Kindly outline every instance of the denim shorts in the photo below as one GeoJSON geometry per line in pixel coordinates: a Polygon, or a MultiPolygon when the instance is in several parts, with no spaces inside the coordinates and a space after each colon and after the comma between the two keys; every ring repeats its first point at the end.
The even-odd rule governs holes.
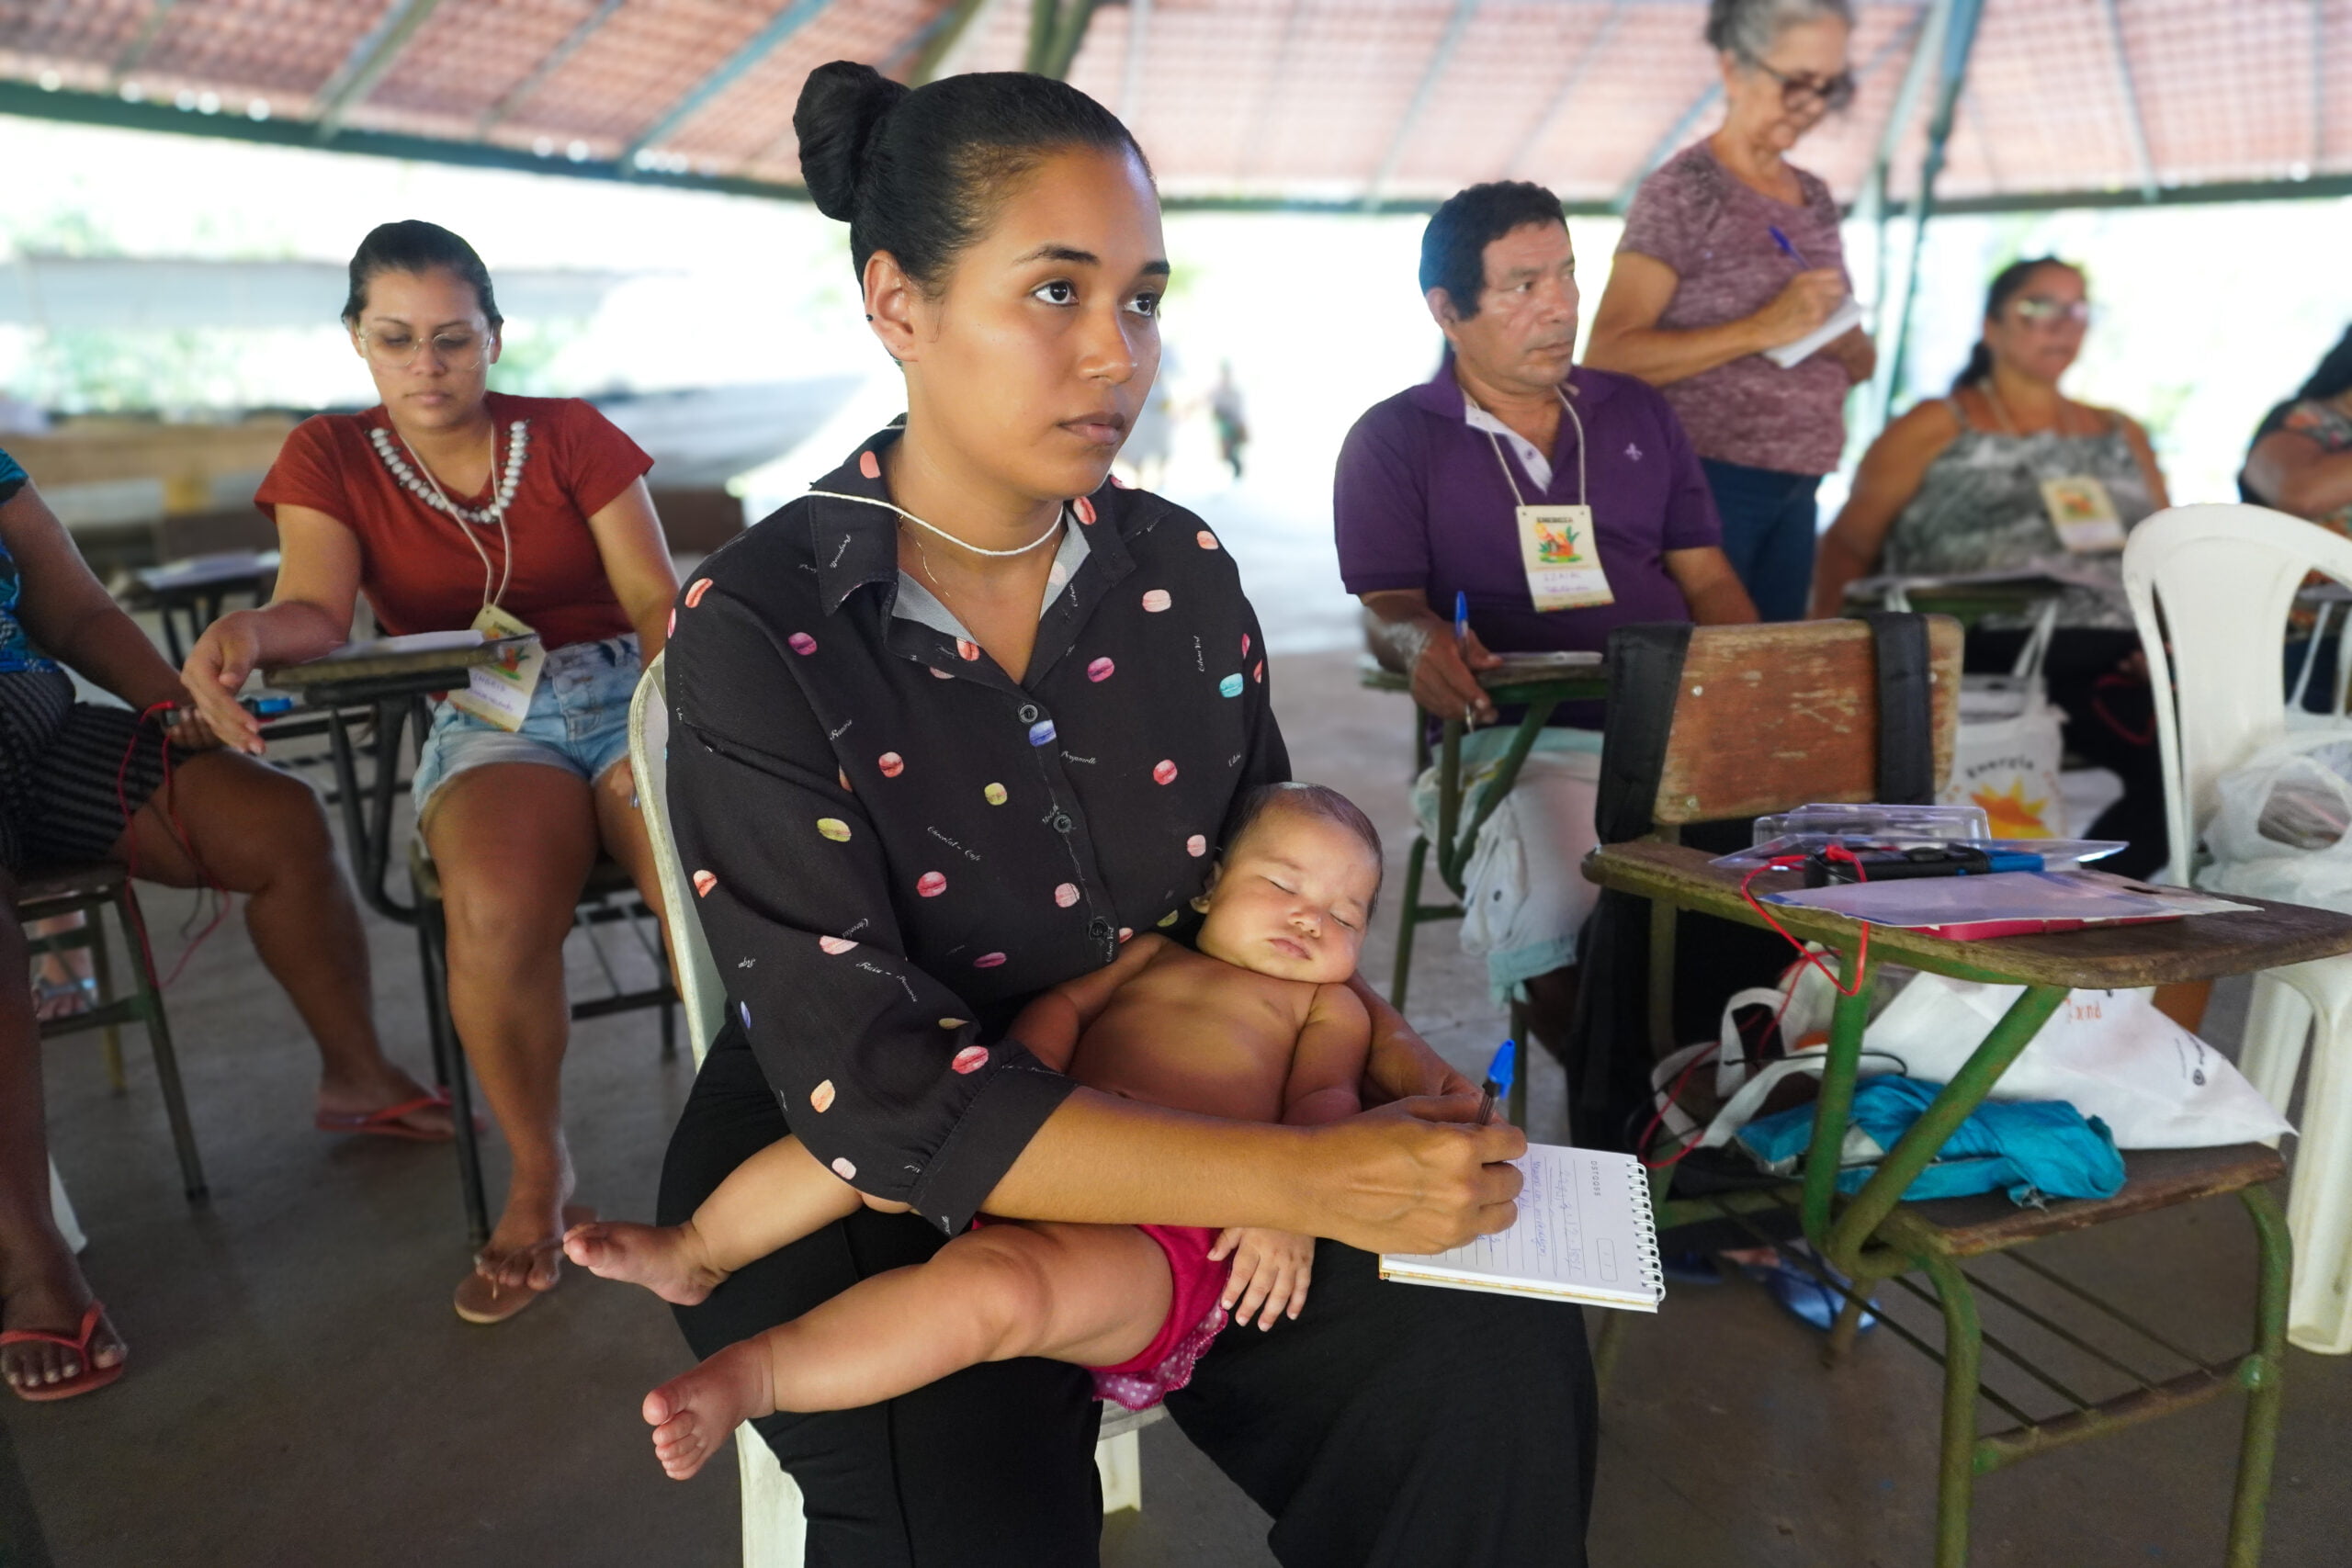
{"type": "Polygon", "coordinates": [[[628,636],[567,646],[549,652],[520,731],[508,732],[443,703],[421,750],[411,792],[418,820],[424,819],[432,795],[456,774],[472,768],[511,761],[560,767],[592,784],[628,751],[628,708],[643,668],[636,635],[628,636]]]}

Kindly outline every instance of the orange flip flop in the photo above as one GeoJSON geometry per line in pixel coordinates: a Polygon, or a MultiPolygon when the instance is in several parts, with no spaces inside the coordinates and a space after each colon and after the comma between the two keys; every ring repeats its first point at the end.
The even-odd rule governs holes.
{"type": "Polygon", "coordinates": [[[337,1113],[320,1111],[314,1115],[314,1125],[319,1131],[336,1134],[381,1135],[411,1141],[435,1143],[451,1141],[454,1133],[424,1131],[405,1125],[405,1118],[425,1110],[453,1108],[447,1090],[437,1090],[367,1113],[337,1113]]]}
{"type": "Polygon", "coordinates": [[[20,1343],[45,1343],[74,1350],[80,1359],[82,1371],[74,1377],[53,1383],[28,1385],[12,1383],[8,1386],[19,1398],[31,1403],[53,1402],[92,1393],[117,1381],[127,1366],[127,1348],[123,1359],[105,1368],[95,1364],[90,1346],[106,1314],[102,1303],[94,1299],[84,1313],[77,1337],[40,1330],[0,1330],[0,1347],[20,1343]]]}
{"type": "MultiPolygon", "coordinates": [[[[452,1303],[458,1317],[469,1323],[482,1325],[498,1325],[524,1311],[547,1292],[528,1286],[505,1287],[476,1271],[469,1273],[454,1291],[452,1303]]],[[[561,1212],[564,1230],[599,1219],[598,1212],[585,1206],[567,1205],[561,1212]]],[[[527,1251],[534,1263],[543,1254],[552,1252],[561,1259],[561,1233],[555,1237],[535,1244],[527,1251]]]]}

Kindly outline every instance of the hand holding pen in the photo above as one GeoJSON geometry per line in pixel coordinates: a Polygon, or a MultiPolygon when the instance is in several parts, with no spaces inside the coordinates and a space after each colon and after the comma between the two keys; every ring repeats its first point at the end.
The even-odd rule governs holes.
{"type": "Polygon", "coordinates": [[[1400,662],[1408,663],[1414,698],[1426,712],[1443,717],[1460,715],[1465,724],[1490,723],[1498,716],[1492,702],[1477,680],[1477,672],[1498,667],[1501,660],[1487,649],[1468,625],[1466,595],[1457,592],[1452,626],[1430,614],[1397,625],[1394,644],[1400,662]]]}
{"type": "Polygon", "coordinates": [[[1751,318],[1759,336],[1758,350],[1775,347],[1802,339],[1827,321],[1849,296],[1849,290],[1842,271],[1836,267],[1814,267],[1784,232],[1775,226],[1767,230],[1780,254],[1802,269],[1790,278],[1777,296],[1751,318]]]}

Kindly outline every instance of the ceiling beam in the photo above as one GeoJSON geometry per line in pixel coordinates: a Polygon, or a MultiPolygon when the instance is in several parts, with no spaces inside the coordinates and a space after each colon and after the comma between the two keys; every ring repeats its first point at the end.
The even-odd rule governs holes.
{"type": "Polygon", "coordinates": [[[1066,79],[1089,30],[1100,0],[1032,0],[1030,38],[1023,69],[1059,80],[1066,79]]]}
{"type": "Polygon", "coordinates": [[[2130,62],[2117,0],[2101,0],[2101,9],[2112,57],[2117,87],[2124,110],[2123,127],[2130,152],[2136,164],[2143,200],[2154,201],[2160,189],[2134,75],[2130,62]]]}
{"type": "Polygon", "coordinates": [[[1139,107],[1147,48],[1152,15],[1152,0],[1127,0],[1127,15],[1120,95],[1116,112],[1123,122],[1130,122],[1139,107]]]}
{"type": "Polygon", "coordinates": [[[1245,177],[1255,174],[1271,143],[1270,132],[1276,107],[1284,102],[1283,86],[1290,79],[1305,28],[1306,0],[1287,0],[1282,34],[1272,56],[1265,91],[1260,96],[1250,133],[1241,143],[1242,166],[1238,172],[1245,177]]]}
{"type": "Polygon", "coordinates": [[[117,59],[110,70],[107,85],[110,89],[118,87],[123,79],[141,66],[153,48],[177,0],[154,0],[148,15],[132,41],[117,59]]]}
{"type": "Polygon", "coordinates": [[[1643,181],[1685,144],[1690,133],[1704,115],[1722,99],[1724,89],[1720,78],[1709,83],[1650,149],[1634,173],[1626,181],[1611,202],[1611,210],[1623,214],[1630,206],[1643,181]]]}
{"type": "Polygon", "coordinates": [[[931,22],[891,53],[877,69],[886,76],[898,74],[902,66],[907,85],[919,86],[933,79],[956,52],[977,17],[990,6],[991,0],[956,0],[943,8],[931,22]]]}
{"type": "Polygon", "coordinates": [[[323,142],[338,132],[349,112],[365,101],[418,30],[437,8],[442,0],[397,0],[358,41],[337,70],[315,94],[320,106],[314,123],[315,139],[323,142]]]}
{"type": "Polygon", "coordinates": [[[831,0],[792,0],[713,71],[654,120],[621,151],[616,162],[625,168],[634,167],[642,154],[684,126],[745,73],[827,10],[831,0]]]}
{"type": "Polygon", "coordinates": [[[1568,73],[1544,111],[1502,167],[1502,178],[1512,178],[1536,149],[1548,140],[1598,60],[1612,39],[1626,11],[1627,0],[1616,0],[1587,45],[1577,55],[1568,73]]]}
{"type": "MultiPolygon", "coordinates": [[[[800,185],[741,176],[628,170],[611,161],[537,155],[527,148],[402,133],[344,129],[321,149],[308,121],[178,109],[168,102],[130,102],[114,94],[42,89],[31,82],[0,80],[0,116],[411,161],[596,181],[618,181],[797,202],[808,199],[800,185]]],[[[2282,174],[2273,177],[2161,186],[2155,205],[2165,207],[2352,197],[2352,172],[2293,179],[2282,174]]],[[[1936,200],[1934,211],[1951,215],[2020,213],[2144,206],[2136,188],[2016,191],[1936,200]]],[[[1323,200],[1267,197],[1170,194],[1161,199],[1168,211],[1361,215],[1360,199],[1323,200]]],[[[1611,199],[1577,198],[1562,203],[1568,216],[1605,216],[1618,211],[1611,199]]],[[[1392,199],[1384,211],[1428,213],[1440,205],[1435,199],[1392,199]]],[[[1892,201],[1888,212],[1904,217],[1916,209],[1916,201],[1892,201]]]]}
{"type": "Polygon", "coordinates": [[[628,1],[601,0],[600,4],[546,54],[520,80],[487,109],[476,124],[475,133],[481,136],[509,117],[537,90],[628,1]]]}
{"type": "Polygon", "coordinates": [[[2309,0],[2312,20],[2310,43],[2312,139],[2311,165],[2314,170],[2323,164],[2327,153],[2326,40],[2326,18],[2327,0],[2309,0]]]}
{"type": "Polygon", "coordinates": [[[1366,211],[1377,211],[1386,185],[1396,170],[1440,82],[1449,68],[1463,37],[1476,10],[1478,0],[1457,0],[1444,29],[1427,63],[1406,110],[1367,186],[1363,204],[1366,211]]]}
{"type": "Polygon", "coordinates": [[[1886,371],[1885,402],[1900,389],[1908,346],[1909,330],[1928,222],[1935,210],[1934,189],[1943,169],[1955,113],[1982,17],[1984,0],[1954,0],[1939,52],[1937,92],[1914,209],[1916,227],[1900,308],[1894,324],[1894,335],[1893,355],[1881,356],[1886,371]]]}

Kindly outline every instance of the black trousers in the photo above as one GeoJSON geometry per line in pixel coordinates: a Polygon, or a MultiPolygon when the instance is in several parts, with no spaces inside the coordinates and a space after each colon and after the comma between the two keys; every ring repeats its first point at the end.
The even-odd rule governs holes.
{"type": "MultiPolygon", "coordinates": [[[[1228,1328],[1167,1407],[1189,1438],[1274,1518],[1270,1545],[1285,1568],[1571,1568],[1581,1564],[1595,1463],[1596,1393],[1579,1311],[1563,1304],[1378,1281],[1373,1257],[1326,1240],[1318,1245],[1310,1299],[1301,1318],[1269,1330],[1228,1328]]],[[[769,1417],[756,1425],[805,1495],[810,1568],[1080,1568],[1098,1562],[1102,1502],[1091,1454],[1100,1413],[1083,1370],[1038,1359],[977,1366],[886,1404],[842,1412],[769,1417]]],[[[863,1213],[737,1272],[701,1305],[676,1311],[691,1348],[701,1357],[803,1313],[870,1274],[926,1259],[944,1240],[921,1219],[863,1213]]],[[[662,1224],[679,1223],[741,1160],[789,1131],[751,1051],[729,1031],[707,1056],[668,1149],[658,1211],[662,1224]]]]}

